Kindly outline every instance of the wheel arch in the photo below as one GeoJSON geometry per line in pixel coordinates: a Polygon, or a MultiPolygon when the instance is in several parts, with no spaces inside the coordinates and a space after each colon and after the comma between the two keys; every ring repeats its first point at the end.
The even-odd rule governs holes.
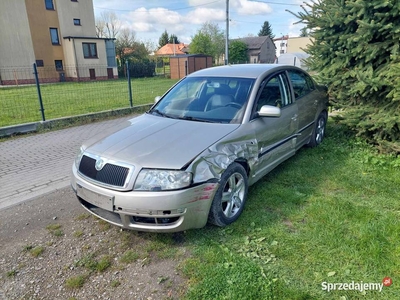
{"type": "Polygon", "coordinates": [[[249,178],[250,172],[251,170],[249,165],[247,159],[243,158],[238,158],[233,161],[241,165],[242,165],[246,172],[246,174],[249,178]]]}

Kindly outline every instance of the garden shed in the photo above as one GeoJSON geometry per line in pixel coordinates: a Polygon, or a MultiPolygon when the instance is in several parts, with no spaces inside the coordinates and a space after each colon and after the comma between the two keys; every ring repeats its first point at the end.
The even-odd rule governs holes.
{"type": "Polygon", "coordinates": [[[189,74],[194,72],[205,68],[212,67],[212,56],[203,55],[199,54],[192,55],[178,55],[170,57],[170,71],[171,79],[179,79],[184,77],[189,74]]]}

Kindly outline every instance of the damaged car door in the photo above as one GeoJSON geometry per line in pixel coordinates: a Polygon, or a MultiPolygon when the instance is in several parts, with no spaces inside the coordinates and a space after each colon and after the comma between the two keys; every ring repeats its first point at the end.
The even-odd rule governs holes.
{"type": "Polygon", "coordinates": [[[253,120],[251,121],[256,138],[258,142],[258,166],[253,175],[256,181],[270,171],[280,163],[295,154],[295,149],[298,125],[298,109],[294,102],[286,74],[282,72],[266,79],[262,84],[253,108],[253,120]]]}

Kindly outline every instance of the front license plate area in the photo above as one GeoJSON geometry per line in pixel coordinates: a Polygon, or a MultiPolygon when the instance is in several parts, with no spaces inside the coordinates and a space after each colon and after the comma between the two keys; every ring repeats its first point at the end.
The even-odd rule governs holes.
{"type": "Polygon", "coordinates": [[[77,195],[83,199],[84,200],[96,206],[104,209],[109,211],[113,211],[113,207],[114,197],[112,197],[95,192],[87,189],[83,187],[78,184],[77,187],[77,195]]]}

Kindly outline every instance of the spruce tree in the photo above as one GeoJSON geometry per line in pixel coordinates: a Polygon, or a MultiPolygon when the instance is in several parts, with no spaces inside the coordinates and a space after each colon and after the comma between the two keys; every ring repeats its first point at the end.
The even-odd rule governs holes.
{"type": "Polygon", "coordinates": [[[169,43],[169,35],[166,29],[161,35],[159,39],[159,48],[160,48],[169,43]]]}
{"type": "Polygon", "coordinates": [[[169,37],[169,43],[172,44],[180,44],[180,42],[178,38],[175,34],[171,34],[169,37]]]}
{"type": "Polygon", "coordinates": [[[275,36],[274,34],[273,36],[272,28],[269,22],[267,21],[265,21],[261,29],[258,34],[258,36],[269,36],[272,40],[275,36]]]}
{"type": "Polygon", "coordinates": [[[305,24],[315,41],[305,50],[311,55],[308,61],[309,67],[317,73],[321,81],[328,86],[331,99],[334,107],[342,110],[341,117],[336,119],[342,123],[347,125],[359,135],[375,145],[383,151],[400,153],[400,55],[399,51],[400,31],[400,0],[313,0],[310,4],[303,5],[303,11],[296,13],[291,12],[305,24]]]}

